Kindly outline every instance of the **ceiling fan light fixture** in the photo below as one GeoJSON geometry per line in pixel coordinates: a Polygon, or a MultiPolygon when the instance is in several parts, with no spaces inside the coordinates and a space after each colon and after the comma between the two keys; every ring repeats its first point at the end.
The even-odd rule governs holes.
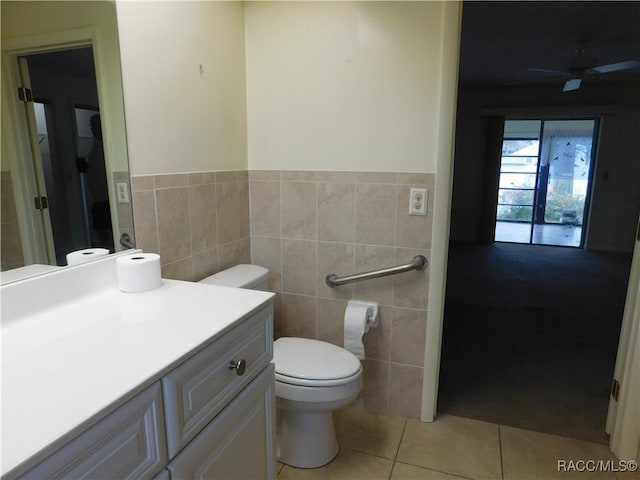
{"type": "Polygon", "coordinates": [[[578,78],[574,78],[576,79],[570,79],[566,81],[563,88],[563,92],[573,91],[579,89],[581,85],[582,79],[578,78]]]}

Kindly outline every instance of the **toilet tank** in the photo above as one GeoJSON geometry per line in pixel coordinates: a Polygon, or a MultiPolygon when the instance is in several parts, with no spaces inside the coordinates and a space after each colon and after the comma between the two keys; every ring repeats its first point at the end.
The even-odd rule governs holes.
{"type": "Polygon", "coordinates": [[[267,291],[267,282],[269,271],[265,268],[257,265],[245,264],[240,264],[212,275],[201,280],[198,283],[241,288],[267,291]]]}

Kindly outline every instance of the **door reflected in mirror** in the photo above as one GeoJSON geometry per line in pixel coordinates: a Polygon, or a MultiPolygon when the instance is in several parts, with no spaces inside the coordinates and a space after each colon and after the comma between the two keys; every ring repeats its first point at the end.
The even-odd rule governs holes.
{"type": "Polygon", "coordinates": [[[111,2],[2,2],[2,53],[7,69],[2,69],[3,99],[9,98],[9,107],[3,113],[2,144],[2,271],[33,264],[67,266],[67,253],[88,248],[105,248],[112,252],[130,248],[135,245],[128,165],[115,5],[111,2]],[[123,235],[130,241],[124,246],[118,241],[123,235]],[[94,26],[86,29],[87,19],[94,26]]]}

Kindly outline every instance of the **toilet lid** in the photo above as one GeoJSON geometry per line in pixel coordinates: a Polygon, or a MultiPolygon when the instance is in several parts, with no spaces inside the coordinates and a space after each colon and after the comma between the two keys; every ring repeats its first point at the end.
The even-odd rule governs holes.
{"type": "Polygon", "coordinates": [[[274,342],[274,360],[276,372],[276,376],[285,376],[305,380],[336,380],[351,377],[361,371],[361,364],[357,357],[350,352],[340,347],[326,342],[304,338],[288,337],[281,337],[274,342]]]}

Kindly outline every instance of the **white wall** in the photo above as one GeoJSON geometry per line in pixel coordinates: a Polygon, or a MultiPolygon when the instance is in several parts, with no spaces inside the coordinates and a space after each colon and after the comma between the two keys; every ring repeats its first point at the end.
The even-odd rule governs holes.
{"type": "Polygon", "coordinates": [[[251,2],[246,5],[246,29],[249,169],[262,170],[336,170],[396,172],[435,172],[440,108],[444,2],[251,2]]]}
{"type": "Polygon", "coordinates": [[[244,31],[244,4],[240,2],[128,2],[117,2],[118,25],[120,38],[131,174],[135,175],[220,170],[247,169],[244,31]]]}

